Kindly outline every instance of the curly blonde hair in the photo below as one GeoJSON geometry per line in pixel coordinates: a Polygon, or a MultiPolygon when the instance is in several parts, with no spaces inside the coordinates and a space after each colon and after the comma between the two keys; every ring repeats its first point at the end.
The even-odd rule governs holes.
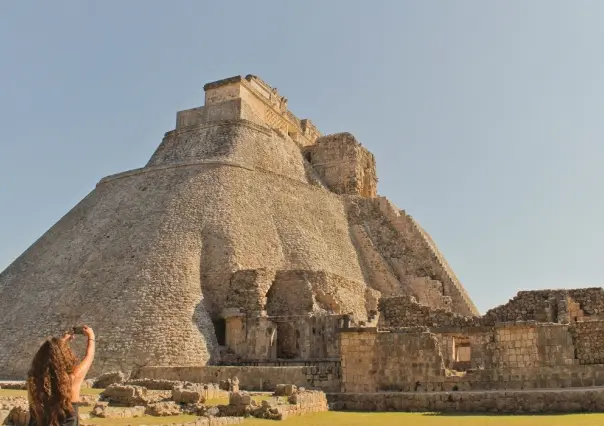
{"type": "Polygon", "coordinates": [[[38,426],[59,426],[61,422],[74,414],[71,398],[71,377],[77,362],[76,358],[69,344],[60,338],[51,338],[44,342],[34,357],[31,368],[28,373],[27,383],[28,395],[30,402],[30,411],[38,426]]]}

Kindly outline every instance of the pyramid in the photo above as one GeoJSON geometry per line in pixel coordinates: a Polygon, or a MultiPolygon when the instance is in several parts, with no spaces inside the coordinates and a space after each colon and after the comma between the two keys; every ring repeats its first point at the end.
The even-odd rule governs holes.
{"type": "Polygon", "coordinates": [[[310,120],[296,118],[288,109],[286,99],[255,75],[221,80],[205,85],[205,106],[178,112],[175,129],[167,133],[146,166],[103,178],[93,190],[0,274],[0,379],[22,379],[41,340],[77,324],[89,324],[97,333],[97,354],[91,375],[114,370],[126,371],[146,366],[198,366],[220,361],[220,323],[233,310],[248,316],[284,316],[317,317],[344,313],[359,324],[373,320],[381,295],[410,294],[420,303],[464,315],[476,315],[477,309],[428,234],[408,214],[377,193],[376,159],[349,132],[323,136],[310,120]]]}

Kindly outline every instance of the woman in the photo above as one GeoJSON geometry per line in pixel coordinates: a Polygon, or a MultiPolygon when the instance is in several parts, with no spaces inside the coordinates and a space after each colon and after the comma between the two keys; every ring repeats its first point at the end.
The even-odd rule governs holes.
{"type": "Polygon", "coordinates": [[[34,357],[27,381],[28,395],[30,407],[30,426],[79,426],[78,405],[80,398],[80,388],[93,362],[95,349],[95,337],[92,328],[84,326],[83,333],[88,339],[86,354],[82,362],[78,364],[69,343],[74,337],[73,333],[67,333],[61,338],[51,338],[42,345],[34,357]]]}

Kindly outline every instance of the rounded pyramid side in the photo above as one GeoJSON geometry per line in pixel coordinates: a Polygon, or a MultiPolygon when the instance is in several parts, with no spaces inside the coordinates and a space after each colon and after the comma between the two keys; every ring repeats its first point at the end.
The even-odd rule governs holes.
{"type": "Polygon", "coordinates": [[[91,375],[115,369],[128,370],[147,365],[203,365],[210,361],[216,340],[211,318],[221,311],[228,289],[229,278],[235,270],[257,268],[322,270],[361,282],[363,278],[356,251],[350,239],[345,207],[341,198],[327,191],[270,171],[260,171],[219,162],[202,162],[147,168],[104,181],[87,197],[0,275],[0,299],[4,304],[0,325],[0,377],[19,378],[25,374],[35,350],[44,338],[76,324],[89,323],[97,332],[97,355],[91,375]]]}

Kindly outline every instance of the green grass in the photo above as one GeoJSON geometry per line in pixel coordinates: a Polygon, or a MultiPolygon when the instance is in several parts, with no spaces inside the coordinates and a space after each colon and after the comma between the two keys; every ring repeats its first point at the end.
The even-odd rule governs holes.
{"type": "MultiPolygon", "coordinates": [[[[278,423],[287,426],[367,426],[371,425],[382,426],[400,426],[404,425],[415,426],[569,426],[599,426],[604,424],[604,414],[586,414],[542,416],[479,416],[469,415],[465,416],[455,415],[448,416],[446,415],[414,413],[360,413],[338,412],[325,412],[298,417],[294,417],[278,423]]],[[[269,420],[250,419],[243,423],[244,426],[267,426],[271,424],[275,425],[275,421],[269,420]]]]}
{"type": "Polygon", "coordinates": [[[124,418],[120,419],[110,418],[93,418],[81,421],[81,425],[106,425],[125,426],[129,425],[133,426],[138,425],[171,425],[174,423],[182,423],[191,422],[197,419],[197,416],[189,415],[183,415],[179,416],[159,417],[146,416],[135,418],[124,418]]]}

